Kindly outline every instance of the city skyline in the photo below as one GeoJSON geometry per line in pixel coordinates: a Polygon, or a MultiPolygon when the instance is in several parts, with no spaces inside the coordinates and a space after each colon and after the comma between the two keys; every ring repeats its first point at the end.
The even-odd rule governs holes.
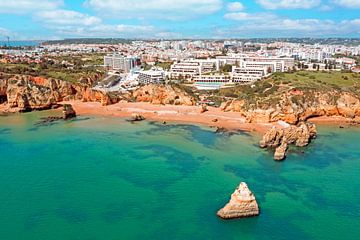
{"type": "Polygon", "coordinates": [[[130,2],[123,0],[89,0],[83,1],[53,0],[46,0],[39,3],[33,0],[21,0],[14,2],[0,0],[0,37],[4,38],[8,36],[14,40],[38,40],[91,37],[138,38],[164,38],[168,39],[189,38],[198,38],[219,39],[223,38],[302,37],[360,37],[360,18],[358,14],[360,7],[360,0],[274,0],[238,1],[216,0],[175,0],[171,1],[159,0],[154,0],[130,2]]]}

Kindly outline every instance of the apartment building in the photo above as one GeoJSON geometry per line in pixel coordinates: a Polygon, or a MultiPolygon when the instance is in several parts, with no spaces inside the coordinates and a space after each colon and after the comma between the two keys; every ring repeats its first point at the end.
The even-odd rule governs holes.
{"type": "Polygon", "coordinates": [[[176,63],[175,63],[171,66],[170,73],[170,77],[172,78],[176,78],[183,77],[187,79],[191,79],[196,76],[214,71],[218,71],[219,69],[219,61],[215,59],[188,59],[190,60],[186,60],[176,63]]]}
{"type": "Polygon", "coordinates": [[[232,78],[231,75],[217,74],[213,74],[215,75],[203,75],[195,76],[193,79],[194,82],[197,83],[227,83],[231,82],[232,78]]]}
{"type": "Polygon", "coordinates": [[[218,60],[220,65],[224,65],[226,64],[239,66],[243,68],[252,67],[256,68],[269,67],[271,68],[273,72],[283,72],[289,70],[293,68],[295,64],[294,58],[272,57],[266,57],[258,56],[254,54],[233,54],[235,55],[225,56],[218,56],[217,59],[218,60]]]}
{"type": "Polygon", "coordinates": [[[104,66],[114,70],[118,70],[124,73],[128,73],[134,68],[140,64],[140,62],[139,58],[131,56],[125,56],[118,54],[112,54],[104,56],[104,66]]]}
{"type": "Polygon", "coordinates": [[[144,71],[140,71],[138,77],[138,81],[140,84],[144,84],[157,83],[155,84],[163,83],[165,80],[165,71],[161,68],[153,68],[150,70],[144,71]]]}
{"type": "Polygon", "coordinates": [[[246,68],[240,67],[233,67],[232,72],[232,82],[237,83],[249,83],[257,81],[261,79],[269,74],[268,69],[267,67],[251,67],[246,68]]]}

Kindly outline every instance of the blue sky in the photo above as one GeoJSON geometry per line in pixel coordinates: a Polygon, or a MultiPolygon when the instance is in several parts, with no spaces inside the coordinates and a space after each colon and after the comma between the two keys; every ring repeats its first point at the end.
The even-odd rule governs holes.
{"type": "Polygon", "coordinates": [[[6,36],[19,40],[32,39],[56,39],[80,37],[111,37],[134,38],[239,38],[258,37],[360,37],[360,0],[247,0],[238,1],[226,0],[84,0],[0,0],[0,40],[6,36]]]}

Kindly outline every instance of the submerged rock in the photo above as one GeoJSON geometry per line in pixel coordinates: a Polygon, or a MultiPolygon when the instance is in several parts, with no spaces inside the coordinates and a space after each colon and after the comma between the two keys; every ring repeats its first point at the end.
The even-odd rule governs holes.
{"type": "Polygon", "coordinates": [[[241,182],[232,195],[230,201],[221,209],[217,212],[217,216],[224,219],[228,219],[248,217],[255,216],[259,215],[259,208],[254,195],[250,190],[245,182],[241,182]]]}
{"type": "Polygon", "coordinates": [[[63,107],[63,117],[66,121],[66,119],[74,118],[76,117],[76,113],[71,104],[64,104],[63,107]]]}

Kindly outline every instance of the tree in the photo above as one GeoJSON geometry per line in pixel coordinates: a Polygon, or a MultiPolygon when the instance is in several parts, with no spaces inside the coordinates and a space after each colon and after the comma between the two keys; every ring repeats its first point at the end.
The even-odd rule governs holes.
{"type": "Polygon", "coordinates": [[[232,65],[226,64],[222,66],[220,70],[222,71],[220,72],[231,72],[232,70],[232,65]]]}

